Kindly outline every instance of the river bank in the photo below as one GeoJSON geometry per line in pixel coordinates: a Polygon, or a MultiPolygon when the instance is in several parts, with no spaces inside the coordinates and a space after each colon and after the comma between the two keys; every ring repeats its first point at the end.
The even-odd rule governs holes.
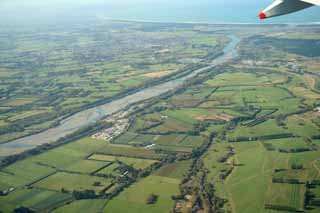
{"type": "Polygon", "coordinates": [[[213,60],[208,66],[195,70],[191,73],[185,76],[143,89],[135,93],[102,105],[85,110],[75,114],[64,120],[58,126],[49,129],[43,132],[18,139],[5,144],[0,144],[0,156],[3,157],[21,153],[34,148],[43,144],[55,142],[61,138],[71,134],[82,128],[95,123],[105,117],[121,110],[132,104],[158,96],[176,88],[182,85],[184,81],[195,76],[200,73],[210,69],[216,66],[224,63],[237,56],[236,47],[240,40],[237,36],[230,35],[231,42],[224,48],[224,54],[213,60]]]}

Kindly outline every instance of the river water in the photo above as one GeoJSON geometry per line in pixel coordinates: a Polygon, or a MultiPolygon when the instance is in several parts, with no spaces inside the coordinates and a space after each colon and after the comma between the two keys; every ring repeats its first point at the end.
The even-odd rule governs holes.
{"type": "Polygon", "coordinates": [[[240,40],[237,36],[230,35],[231,42],[224,48],[224,54],[212,61],[212,63],[206,67],[196,70],[184,77],[156,85],[142,90],[138,92],[100,106],[94,107],[75,114],[64,120],[57,126],[40,133],[18,139],[8,143],[0,145],[0,156],[2,157],[20,153],[46,143],[51,143],[78,130],[83,127],[93,124],[104,117],[123,109],[129,105],[141,101],[146,100],[150,98],[155,97],[174,89],[182,85],[184,81],[195,76],[199,73],[206,71],[237,56],[236,47],[240,40]]]}

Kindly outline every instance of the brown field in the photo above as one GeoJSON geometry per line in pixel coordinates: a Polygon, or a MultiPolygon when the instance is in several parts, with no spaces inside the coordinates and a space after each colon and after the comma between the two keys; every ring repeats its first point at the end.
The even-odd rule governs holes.
{"type": "Polygon", "coordinates": [[[309,88],[314,89],[315,89],[316,81],[314,77],[314,76],[307,74],[304,75],[304,80],[306,81],[309,87],[309,88]]]}
{"type": "Polygon", "coordinates": [[[307,64],[308,69],[310,69],[312,71],[316,71],[317,72],[319,70],[320,66],[320,62],[319,62],[315,60],[311,60],[313,61],[308,61],[307,64]]]}
{"type": "Polygon", "coordinates": [[[150,73],[144,74],[145,77],[152,78],[159,78],[165,76],[174,72],[176,72],[176,70],[165,70],[167,71],[162,71],[150,73]]]}
{"type": "Polygon", "coordinates": [[[198,116],[196,119],[200,121],[213,120],[220,120],[229,121],[233,119],[233,116],[226,114],[221,114],[219,115],[213,115],[205,116],[207,115],[198,116]]]}

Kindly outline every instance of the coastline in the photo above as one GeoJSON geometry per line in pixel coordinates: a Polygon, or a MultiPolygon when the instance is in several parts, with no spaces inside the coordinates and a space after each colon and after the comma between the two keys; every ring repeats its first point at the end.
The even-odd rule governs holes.
{"type": "Polygon", "coordinates": [[[158,24],[190,24],[211,25],[223,25],[232,26],[237,25],[242,26],[246,25],[255,26],[263,25],[268,26],[282,25],[295,26],[305,26],[319,25],[320,27],[320,19],[319,22],[286,22],[280,23],[282,22],[276,23],[267,23],[262,21],[252,22],[214,22],[206,21],[208,22],[202,21],[168,21],[166,20],[160,21],[148,19],[128,19],[122,18],[102,17],[101,15],[97,15],[96,18],[99,19],[110,21],[121,22],[127,22],[148,23],[153,24],[151,23],[158,24]]]}

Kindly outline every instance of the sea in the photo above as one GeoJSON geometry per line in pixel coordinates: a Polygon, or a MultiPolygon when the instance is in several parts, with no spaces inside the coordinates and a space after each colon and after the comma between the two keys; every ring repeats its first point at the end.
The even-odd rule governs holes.
{"type": "Polygon", "coordinates": [[[259,12],[269,5],[273,0],[192,0],[187,0],[183,1],[179,0],[160,0],[159,2],[155,1],[154,3],[146,2],[139,4],[132,4],[117,6],[100,5],[99,12],[100,15],[106,18],[144,21],[167,22],[215,23],[263,23],[267,24],[278,23],[316,23],[320,24],[320,7],[315,6],[293,14],[261,21],[258,17],[259,12]]]}
{"type": "Polygon", "coordinates": [[[191,23],[242,23],[246,24],[251,23],[260,23],[266,24],[279,23],[302,24],[300,23],[320,24],[320,5],[292,14],[261,21],[258,17],[259,12],[272,3],[272,0],[48,0],[44,1],[38,0],[31,0],[27,1],[19,0],[0,0],[0,24],[13,22],[17,23],[27,21],[32,19],[38,22],[44,20],[47,16],[54,20],[60,18],[64,21],[71,17],[80,18],[95,17],[108,19],[141,21],[191,23]]]}

